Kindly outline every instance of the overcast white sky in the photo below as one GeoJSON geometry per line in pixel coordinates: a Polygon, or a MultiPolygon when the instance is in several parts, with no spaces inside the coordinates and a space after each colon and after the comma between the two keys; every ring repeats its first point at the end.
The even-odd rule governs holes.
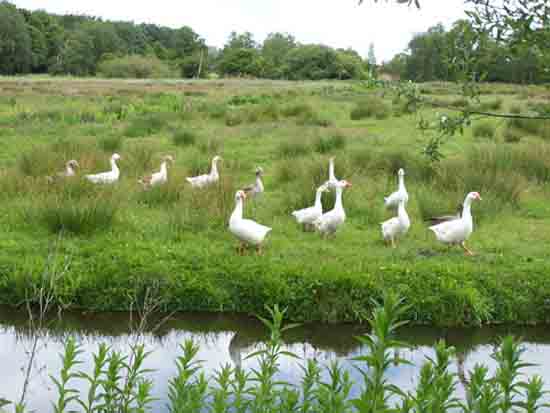
{"type": "Polygon", "coordinates": [[[151,1],[131,0],[10,0],[19,7],[30,9],[42,9],[59,14],[71,13],[99,16],[105,19],[152,23],[176,28],[186,24],[206,39],[208,45],[222,47],[231,31],[251,31],[257,41],[262,41],[269,32],[287,32],[293,34],[301,43],[321,43],[334,47],[353,48],[363,55],[367,55],[369,43],[374,43],[378,61],[388,60],[395,54],[404,50],[413,34],[424,31],[431,26],[440,22],[448,26],[458,19],[464,17],[463,0],[423,0],[421,10],[384,2],[374,4],[374,0],[366,0],[361,7],[356,0],[155,0],[151,1]]]}

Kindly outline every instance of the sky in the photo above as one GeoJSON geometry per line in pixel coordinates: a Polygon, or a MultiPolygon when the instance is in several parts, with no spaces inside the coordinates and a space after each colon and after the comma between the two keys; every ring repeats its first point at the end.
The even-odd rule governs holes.
{"type": "Polygon", "coordinates": [[[376,4],[373,0],[365,0],[361,7],[356,0],[159,0],[150,1],[130,0],[10,0],[19,7],[33,10],[41,9],[58,14],[85,14],[112,20],[120,20],[158,24],[176,28],[185,25],[189,26],[205,39],[209,46],[223,47],[231,31],[243,32],[248,31],[252,32],[256,41],[262,42],[270,32],[289,32],[301,43],[320,43],[337,48],[351,47],[366,57],[370,43],[374,44],[378,62],[390,60],[395,54],[405,50],[409,41],[415,33],[421,32],[438,23],[442,23],[447,27],[464,16],[464,0],[422,0],[422,9],[394,4],[393,0],[387,3],[383,0],[376,4]]]}

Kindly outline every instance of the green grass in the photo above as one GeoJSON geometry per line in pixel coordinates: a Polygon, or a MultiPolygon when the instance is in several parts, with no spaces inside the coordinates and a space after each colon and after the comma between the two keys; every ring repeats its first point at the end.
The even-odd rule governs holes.
{"type": "Polygon", "coordinates": [[[485,122],[481,122],[483,123],[478,123],[474,124],[473,129],[473,133],[474,137],[479,138],[485,138],[490,139],[494,138],[496,131],[496,127],[493,123],[485,122]]]}
{"type": "MultiPolygon", "coordinates": [[[[416,115],[394,116],[391,93],[368,96],[353,93],[346,82],[291,82],[201,81],[195,87],[201,91],[183,97],[177,83],[152,81],[146,90],[139,83],[58,80],[19,82],[8,79],[0,82],[6,98],[0,101],[1,146],[0,159],[0,227],[0,303],[18,304],[25,295],[22,279],[41,272],[52,243],[63,233],[62,251],[72,258],[69,275],[59,287],[60,303],[95,310],[118,310],[130,307],[128,292],[138,280],[160,280],[169,310],[190,310],[261,312],[265,304],[280,303],[295,320],[359,321],[374,299],[388,289],[401,293],[412,306],[410,317],[416,322],[453,325],[497,321],[524,323],[549,321],[548,251],[550,247],[550,146],[543,126],[487,119],[478,123],[492,132],[492,139],[477,139],[476,125],[445,143],[443,161],[434,165],[420,154],[426,138],[418,128],[416,115]],[[343,196],[348,220],[334,239],[324,240],[314,233],[302,232],[290,215],[293,210],[313,205],[315,188],[328,178],[328,157],[336,156],[336,176],[354,184],[343,196]],[[262,257],[236,255],[236,241],[227,229],[236,190],[254,182],[254,167],[264,168],[265,195],[245,205],[245,215],[273,228],[262,257]],[[478,255],[467,259],[458,248],[448,249],[435,241],[424,220],[434,215],[454,213],[468,191],[480,191],[484,200],[473,206],[475,230],[468,244],[478,255]],[[383,197],[396,189],[396,172],[405,167],[412,227],[395,250],[386,248],[381,241],[379,223],[395,214],[383,208],[383,197]],[[108,170],[110,153],[116,151],[122,154],[120,182],[111,187],[95,187],[82,182],[81,175],[108,170]],[[205,191],[191,190],[184,178],[209,171],[212,156],[222,155],[220,184],[205,191]],[[158,169],[161,158],[169,153],[177,159],[169,171],[169,185],[144,192],[137,179],[158,169]],[[61,170],[68,159],[77,159],[81,167],[75,181],[47,184],[45,177],[61,170]],[[229,113],[238,113],[243,122],[227,125],[229,113]],[[78,83],[79,95],[61,94],[60,89],[73,90],[78,83]],[[357,109],[356,121],[349,117],[357,109]]],[[[502,100],[502,108],[519,108],[524,114],[536,107],[523,99],[524,88],[504,85],[483,85],[489,102],[502,100]]],[[[447,102],[457,99],[455,91],[440,83],[421,87],[447,102]]],[[[432,121],[441,109],[422,109],[422,117],[432,121]]],[[[333,193],[323,198],[324,209],[333,207],[333,193]]],[[[528,87],[534,100],[548,92],[528,87]]]]}

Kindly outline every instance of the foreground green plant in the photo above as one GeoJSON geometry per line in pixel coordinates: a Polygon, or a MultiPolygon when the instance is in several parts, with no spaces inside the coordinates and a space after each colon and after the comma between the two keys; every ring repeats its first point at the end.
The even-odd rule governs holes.
{"type": "MultiPolygon", "coordinates": [[[[189,339],[180,346],[182,354],[176,361],[177,373],[170,381],[167,396],[170,413],[222,413],[226,412],[247,413],[388,413],[392,412],[415,413],[536,413],[550,407],[544,400],[546,393],[542,380],[536,375],[524,381],[522,369],[531,365],[522,360],[524,350],[519,342],[510,337],[505,338],[493,356],[498,365],[492,376],[486,366],[476,365],[464,383],[466,396],[464,400],[457,398],[458,375],[450,371],[455,349],[449,347],[442,341],[436,344],[434,357],[428,357],[421,368],[416,388],[406,392],[391,383],[388,378],[389,367],[411,363],[399,355],[408,346],[394,339],[398,328],[406,324],[404,317],[409,308],[395,294],[387,294],[382,305],[376,304],[369,322],[372,332],[358,338],[367,354],[353,359],[363,378],[363,383],[353,383],[348,372],[337,361],[323,367],[315,360],[304,360],[301,383],[291,384],[279,379],[281,357],[297,358],[283,348],[282,334],[296,325],[285,325],[283,321],[285,311],[276,306],[266,309],[271,318],[259,318],[270,331],[269,339],[261,348],[247,357],[254,366],[249,371],[225,365],[208,377],[197,357],[200,348],[189,339]],[[351,399],[351,391],[356,385],[359,397],[351,399]],[[328,379],[323,379],[323,371],[328,379]]],[[[81,362],[82,350],[74,339],[69,338],[62,356],[63,365],[57,378],[52,377],[58,396],[52,412],[58,413],[73,411],[77,404],[85,413],[139,413],[152,412],[153,371],[143,367],[149,353],[140,345],[132,346],[130,354],[125,355],[102,344],[94,355],[92,373],[75,370],[81,362]],[[88,389],[86,393],[77,392],[74,384],[79,380],[85,382],[88,389]]],[[[25,412],[24,406],[19,406],[15,412],[25,412]]]]}

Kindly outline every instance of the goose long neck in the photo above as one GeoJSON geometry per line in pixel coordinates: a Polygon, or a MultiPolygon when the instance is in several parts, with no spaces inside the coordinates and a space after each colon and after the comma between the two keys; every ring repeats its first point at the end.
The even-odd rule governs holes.
{"type": "Polygon", "coordinates": [[[230,218],[230,221],[239,220],[241,220],[243,216],[243,200],[244,199],[241,198],[237,199],[235,208],[230,218]]]}
{"type": "Polygon", "coordinates": [[[335,178],[334,165],[334,161],[332,160],[330,160],[329,165],[329,178],[331,181],[337,179],[335,178]]]}
{"type": "Polygon", "coordinates": [[[257,174],[256,177],[256,187],[259,188],[263,188],[263,183],[261,178],[261,174],[257,174]]]}
{"type": "Polygon", "coordinates": [[[214,176],[218,175],[217,162],[216,160],[212,160],[211,170],[210,175],[214,176]]]}
{"type": "Polygon", "coordinates": [[[321,207],[322,206],[321,202],[322,194],[322,190],[317,190],[316,193],[315,202],[314,206],[317,208],[321,207]]]}
{"type": "Polygon", "coordinates": [[[400,202],[398,206],[398,217],[402,222],[407,221],[409,220],[408,215],[405,208],[405,204],[404,202],[400,202]]]}
{"type": "Polygon", "coordinates": [[[163,176],[166,176],[167,174],[167,162],[165,161],[161,163],[160,172],[163,176]]]}
{"type": "Polygon", "coordinates": [[[462,218],[466,220],[472,220],[471,209],[471,205],[472,201],[470,198],[466,198],[463,205],[462,218]]]}
{"type": "Polygon", "coordinates": [[[119,170],[119,169],[117,165],[116,160],[112,158],[110,161],[111,165],[111,169],[113,172],[117,172],[118,174],[119,170]]]}
{"type": "Polygon", "coordinates": [[[66,172],[67,176],[71,176],[75,175],[75,172],[73,168],[70,164],[67,164],[66,167],[66,172]]]}
{"type": "Polygon", "coordinates": [[[341,187],[337,187],[336,190],[336,197],[334,209],[343,209],[343,205],[342,200],[343,189],[341,187]]]}
{"type": "Polygon", "coordinates": [[[405,180],[403,175],[399,175],[398,179],[399,189],[405,189],[405,180]]]}

